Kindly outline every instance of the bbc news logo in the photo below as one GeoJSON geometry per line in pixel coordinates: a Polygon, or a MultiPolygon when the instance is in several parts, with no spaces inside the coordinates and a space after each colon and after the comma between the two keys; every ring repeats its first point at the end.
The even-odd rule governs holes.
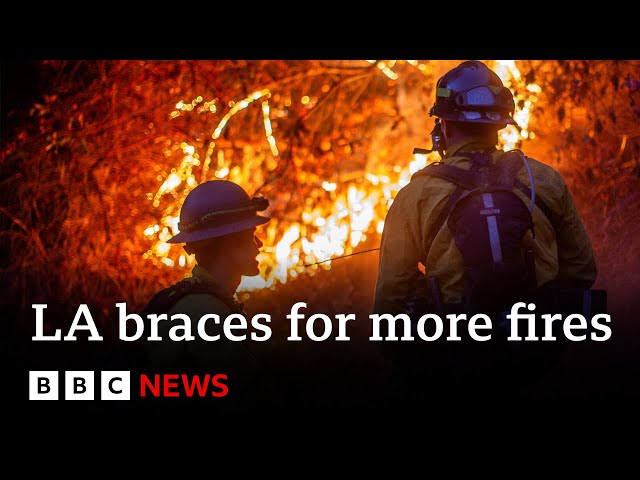
{"type": "MultiPolygon", "coordinates": [[[[139,398],[151,398],[210,397],[219,398],[227,396],[229,389],[227,382],[228,376],[222,373],[214,374],[193,375],[172,373],[174,374],[141,374],[139,378],[139,398]]],[[[95,384],[96,373],[92,371],[64,371],[64,396],[60,392],[59,371],[29,371],[29,400],[94,400],[96,391],[95,384]]],[[[131,376],[129,371],[101,371],[99,376],[100,386],[100,400],[131,400],[131,376]]]]}
{"type": "MultiPolygon", "coordinates": [[[[94,400],[95,390],[95,376],[93,371],[65,371],[64,376],[64,400],[94,400]]],[[[29,371],[29,400],[58,400],[60,396],[59,371],[29,371]]],[[[100,400],[130,400],[130,371],[101,371],[100,376],[100,400]]]]}

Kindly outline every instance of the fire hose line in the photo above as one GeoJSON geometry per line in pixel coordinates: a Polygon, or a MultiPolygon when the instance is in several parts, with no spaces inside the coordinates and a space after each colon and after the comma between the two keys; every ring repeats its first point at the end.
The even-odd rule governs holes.
{"type": "Polygon", "coordinates": [[[316,265],[330,261],[343,258],[350,257],[356,255],[380,250],[380,247],[376,247],[378,248],[374,248],[353,253],[345,255],[334,257],[320,261],[309,264],[305,264],[304,267],[308,267],[316,265]]]}

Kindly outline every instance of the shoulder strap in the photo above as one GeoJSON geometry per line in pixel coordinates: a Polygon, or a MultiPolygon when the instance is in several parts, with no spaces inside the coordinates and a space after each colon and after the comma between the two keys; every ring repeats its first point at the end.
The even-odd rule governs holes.
{"type": "Polygon", "coordinates": [[[427,257],[436,236],[442,228],[456,202],[461,198],[465,191],[472,190],[478,187],[481,180],[479,170],[485,167],[489,164],[490,156],[490,152],[475,152],[469,155],[471,166],[468,171],[460,168],[440,163],[430,165],[415,173],[414,176],[424,175],[437,177],[447,180],[456,185],[455,189],[440,212],[425,242],[426,256],[427,257]]]}

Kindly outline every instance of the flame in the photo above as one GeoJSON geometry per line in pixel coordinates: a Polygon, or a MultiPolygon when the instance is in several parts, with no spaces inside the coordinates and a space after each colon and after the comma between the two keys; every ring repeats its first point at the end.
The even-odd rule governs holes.
{"type": "MultiPolygon", "coordinates": [[[[379,162],[354,180],[338,182],[320,178],[317,185],[323,199],[315,203],[304,202],[296,211],[288,212],[288,218],[274,218],[259,231],[264,246],[258,257],[260,275],[243,278],[238,290],[245,292],[265,288],[271,288],[303,273],[313,276],[319,269],[331,269],[331,258],[352,253],[368,239],[378,239],[384,227],[384,219],[398,191],[408,183],[414,173],[440,158],[436,152],[428,155],[416,154],[407,165],[390,165],[379,162]],[[304,267],[317,262],[325,263],[304,267]]],[[[155,194],[148,193],[147,198],[152,199],[154,207],[159,208],[162,197],[170,194],[173,200],[162,212],[160,223],[141,227],[142,234],[153,243],[143,256],[173,268],[192,269],[195,259],[178,249],[172,251],[168,239],[178,233],[179,209],[186,196],[198,183],[213,178],[226,178],[242,185],[260,184],[263,162],[271,169],[280,155],[271,120],[287,115],[270,103],[272,93],[270,89],[261,89],[240,100],[228,102],[229,108],[216,125],[202,162],[196,147],[186,142],[175,143],[168,140],[163,153],[168,157],[181,149],[183,157],[178,167],[157,176],[161,184],[155,194]],[[249,107],[259,99],[264,127],[265,148],[248,146],[244,148],[242,164],[233,166],[222,148],[217,148],[216,144],[229,121],[240,111],[249,107]],[[200,181],[195,178],[194,167],[200,167],[200,181]]],[[[514,116],[517,126],[509,126],[499,132],[500,143],[505,150],[516,148],[524,139],[533,138],[533,133],[528,129],[532,111],[541,89],[539,85],[526,83],[514,60],[500,60],[488,63],[513,93],[516,106],[514,116]]],[[[169,118],[196,113],[217,114],[224,103],[217,99],[205,101],[200,95],[190,102],[178,101],[169,118]]],[[[391,82],[396,82],[400,74],[393,69],[404,63],[427,75],[432,72],[432,65],[414,60],[368,60],[391,82]]],[[[317,98],[306,94],[296,99],[283,94],[280,103],[287,107],[296,100],[306,108],[312,107],[317,98]]],[[[324,141],[320,146],[323,151],[340,148],[324,141]]]]}
{"type": "Polygon", "coordinates": [[[528,126],[532,110],[538,96],[542,90],[540,86],[534,83],[527,84],[520,73],[514,60],[497,60],[492,67],[504,83],[513,93],[516,106],[513,117],[517,124],[517,126],[510,125],[501,131],[499,136],[501,144],[505,150],[511,150],[517,147],[523,139],[534,138],[533,132],[528,131],[528,126]]]}

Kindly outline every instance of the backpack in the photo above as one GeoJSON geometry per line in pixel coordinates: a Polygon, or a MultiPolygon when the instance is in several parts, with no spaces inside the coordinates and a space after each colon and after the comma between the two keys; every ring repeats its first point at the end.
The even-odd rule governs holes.
{"type": "Polygon", "coordinates": [[[539,197],[535,197],[530,188],[515,177],[526,160],[520,151],[511,151],[503,155],[496,163],[492,163],[489,152],[470,153],[471,168],[467,170],[442,163],[433,164],[414,174],[437,177],[453,183],[456,187],[442,210],[426,243],[429,250],[436,235],[446,223],[463,260],[465,284],[462,304],[477,309],[500,311],[536,289],[535,269],[533,251],[524,249],[523,240],[528,230],[535,236],[532,212],[534,202],[555,226],[555,216],[539,197]],[[514,191],[516,187],[533,200],[527,205],[514,191]]]}

